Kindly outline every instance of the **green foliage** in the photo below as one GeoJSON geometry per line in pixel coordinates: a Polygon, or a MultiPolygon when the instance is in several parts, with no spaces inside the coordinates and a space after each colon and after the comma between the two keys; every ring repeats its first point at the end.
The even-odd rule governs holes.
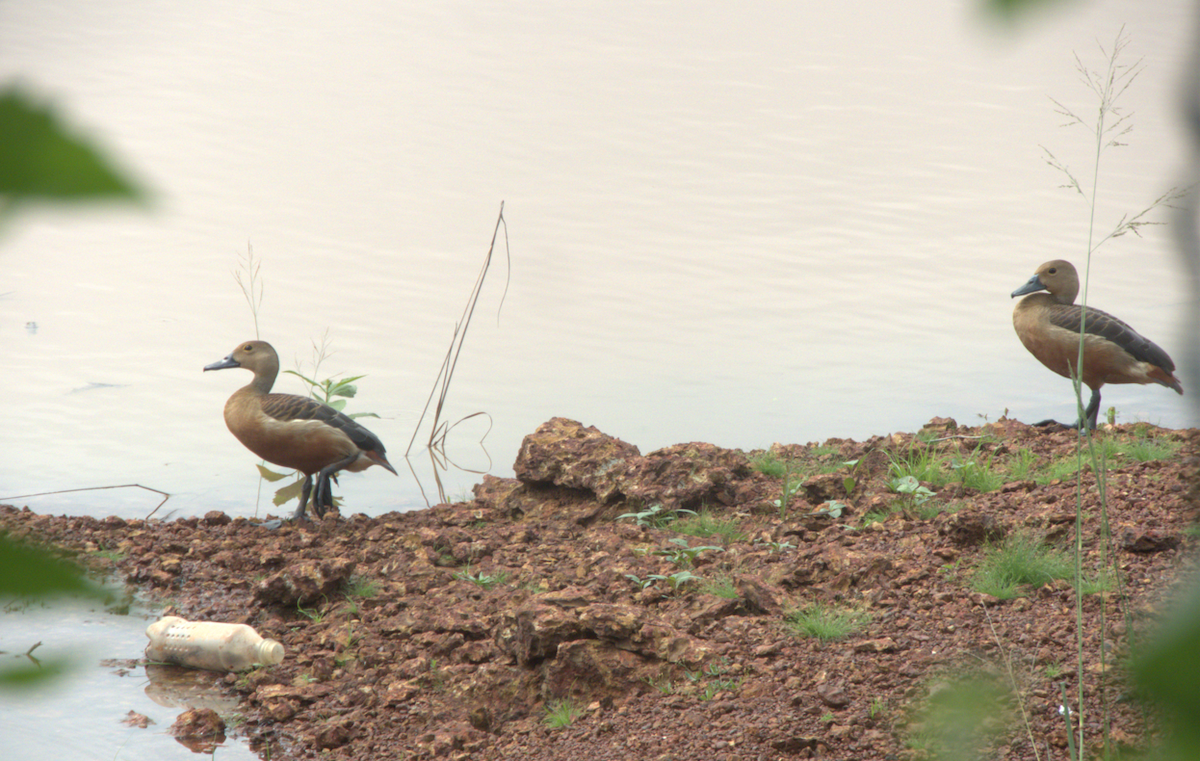
{"type": "Polygon", "coordinates": [[[33,96],[19,88],[10,87],[0,92],[0,212],[8,212],[16,203],[34,201],[116,200],[127,201],[143,201],[146,194],[116,167],[112,160],[85,138],[71,134],[58,113],[50,106],[36,102],[33,96]]]}
{"type": "Polygon", "coordinates": [[[378,593],[378,587],[374,580],[358,574],[354,574],[347,579],[345,592],[349,597],[356,598],[370,598],[375,597],[378,593]]]}
{"type": "Polygon", "coordinates": [[[1151,438],[1143,431],[1137,431],[1132,441],[1119,443],[1116,448],[1117,454],[1138,462],[1147,462],[1167,459],[1177,454],[1182,445],[1182,442],[1161,438],[1151,438]]]}
{"type": "Polygon", "coordinates": [[[785,621],[789,629],[798,636],[815,638],[821,641],[828,641],[842,639],[848,636],[870,620],[869,615],[862,611],[845,608],[835,608],[819,603],[813,603],[787,614],[785,621]]]}
{"type": "Polygon", "coordinates": [[[937,487],[942,486],[949,482],[949,478],[944,469],[942,459],[938,457],[933,448],[926,445],[913,445],[904,453],[886,452],[889,460],[889,470],[893,478],[911,477],[918,481],[922,481],[930,483],[937,487]]]}
{"type": "Polygon", "coordinates": [[[678,566],[690,567],[701,554],[707,551],[722,552],[723,548],[716,546],[702,546],[690,547],[686,539],[676,537],[668,541],[678,546],[656,550],[650,554],[666,557],[678,566]]]}
{"type": "Polygon", "coordinates": [[[700,688],[698,699],[707,702],[721,692],[731,692],[737,689],[741,683],[741,679],[728,678],[724,676],[729,670],[728,658],[723,658],[718,662],[712,662],[701,671],[685,671],[685,675],[688,681],[700,688]]]}
{"type": "Polygon", "coordinates": [[[719,537],[724,544],[728,544],[744,540],[746,536],[741,530],[739,522],[733,519],[719,517],[715,514],[708,510],[703,510],[698,514],[681,518],[674,523],[672,530],[682,534],[702,538],[719,537]]]}
{"type": "Polygon", "coordinates": [[[506,583],[510,577],[510,573],[506,571],[500,571],[493,574],[484,574],[482,571],[472,574],[468,565],[468,569],[457,571],[452,575],[455,579],[468,581],[484,589],[490,589],[500,584],[506,583]]]}
{"type": "Polygon", "coordinates": [[[583,715],[583,709],[569,698],[563,698],[550,701],[546,706],[546,712],[542,722],[551,729],[559,729],[570,725],[578,718],[583,715]]]}
{"type": "Polygon", "coordinates": [[[1009,599],[1020,595],[1023,589],[1030,586],[1040,586],[1059,579],[1068,580],[1074,577],[1074,562],[1068,553],[1046,546],[1040,538],[1027,533],[1016,533],[1006,538],[1002,543],[990,545],[972,578],[971,585],[974,590],[1001,599],[1009,599]]]}
{"type": "Polygon", "coordinates": [[[760,454],[750,457],[750,462],[751,468],[759,472],[774,478],[781,478],[791,469],[789,463],[779,458],[775,453],[769,451],[765,451],[760,454]]]}
{"type": "Polygon", "coordinates": [[[1005,480],[1002,474],[992,467],[993,456],[989,456],[985,458],[981,456],[980,447],[976,447],[970,456],[959,460],[952,460],[951,467],[957,478],[964,487],[974,489],[981,492],[989,492],[997,490],[1003,485],[1005,480]]]}
{"type": "Polygon", "coordinates": [[[773,501],[781,520],[786,519],[790,502],[794,496],[803,486],[803,479],[799,478],[795,479],[785,478],[782,488],[780,498],[773,501]]]}
{"type": "Polygon", "coordinates": [[[908,723],[906,743],[910,748],[924,751],[927,758],[942,761],[983,758],[984,748],[1005,732],[1011,715],[1012,692],[1000,678],[980,671],[947,677],[932,684],[927,695],[908,723]]]}
{"type": "Polygon", "coordinates": [[[669,575],[651,574],[644,579],[632,574],[625,574],[626,578],[630,579],[641,589],[645,589],[660,581],[664,582],[674,593],[678,593],[684,585],[690,582],[697,582],[702,579],[687,570],[682,570],[669,575]]]}
{"type": "Polygon", "coordinates": [[[1200,656],[1200,576],[1193,576],[1173,603],[1167,616],[1147,640],[1145,648],[1134,661],[1133,672],[1135,683],[1161,710],[1166,723],[1160,758],[1178,761],[1200,758],[1200,656]]]}
{"type": "Polygon", "coordinates": [[[735,583],[727,576],[723,575],[713,579],[705,580],[700,583],[700,592],[726,599],[736,599],[739,597],[735,583]]]}
{"type": "Polygon", "coordinates": [[[754,546],[757,546],[765,545],[771,553],[782,553],[790,549],[795,549],[797,545],[794,545],[788,541],[776,542],[772,541],[772,542],[759,543],[754,546]]]}
{"type": "MultiPolygon", "coordinates": [[[[337,410],[344,412],[347,400],[356,396],[357,388],[353,383],[367,375],[359,375],[339,380],[330,378],[320,381],[310,378],[294,370],[286,370],[285,373],[294,375],[309,385],[311,396],[324,404],[337,410]]],[[[350,418],[369,417],[379,418],[378,414],[371,412],[349,413],[350,418]]]]}
{"type": "Polygon", "coordinates": [[[662,529],[679,518],[683,514],[696,515],[695,511],[683,508],[667,509],[660,504],[655,504],[639,512],[626,513],[618,516],[616,520],[633,519],[638,526],[646,526],[658,529],[662,529]]]}

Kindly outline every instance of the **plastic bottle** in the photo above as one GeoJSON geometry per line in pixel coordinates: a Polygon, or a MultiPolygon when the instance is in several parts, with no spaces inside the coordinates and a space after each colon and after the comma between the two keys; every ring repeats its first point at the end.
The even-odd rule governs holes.
{"type": "Polygon", "coordinates": [[[151,661],[177,664],[194,668],[218,671],[239,671],[251,668],[254,664],[271,665],[281,662],[284,655],[284,648],[278,641],[263,638],[249,625],[212,622],[191,622],[177,616],[166,616],[148,626],[146,634],[150,641],[145,651],[146,658],[151,661]]]}

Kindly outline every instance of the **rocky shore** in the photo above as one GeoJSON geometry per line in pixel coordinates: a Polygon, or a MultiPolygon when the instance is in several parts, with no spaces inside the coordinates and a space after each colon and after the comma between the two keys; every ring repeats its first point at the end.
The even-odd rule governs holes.
{"type": "MultiPolygon", "coordinates": [[[[958,674],[978,670],[999,678],[1004,691],[988,743],[1000,759],[1030,759],[1066,745],[1060,684],[1073,695],[1084,680],[1088,736],[1099,743],[1100,686],[1120,683],[1119,657],[1131,635],[1159,611],[1164,594],[1188,565],[1196,516],[1196,454],[1200,433],[1124,424],[1106,431],[1108,547],[1101,540],[1100,497],[1089,465],[1079,493],[1071,468],[1079,436],[1074,431],[1038,429],[1007,419],[970,429],[937,418],[918,433],[771,448],[749,453],[690,442],[649,453],[573,421],[555,418],[525,438],[510,480],[485,476],[469,502],[377,516],[354,514],[269,530],[218,512],[172,521],[53,517],[0,505],[0,530],[51,544],[100,571],[109,571],[186,619],[249,623],[287,648],[283,664],[223,678],[240,699],[240,715],[220,719],[272,759],[673,759],[922,758],[937,727],[923,708],[958,674]],[[1103,580],[1102,549],[1119,575],[1083,599],[1083,670],[1077,669],[1075,591],[1066,579],[1030,584],[1009,600],[979,590],[975,574],[987,552],[1007,537],[1029,536],[1066,549],[1074,544],[1077,495],[1082,497],[1084,568],[1103,580]],[[806,636],[798,615],[816,606],[844,614],[850,629],[836,638],[806,636]],[[903,465],[920,457],[941,465],[942,478],[898,481],[903,465]]],[[[1136,745],[1146,732],[1138,707],[1110,700],[1114,739],[1136,745]]]]}

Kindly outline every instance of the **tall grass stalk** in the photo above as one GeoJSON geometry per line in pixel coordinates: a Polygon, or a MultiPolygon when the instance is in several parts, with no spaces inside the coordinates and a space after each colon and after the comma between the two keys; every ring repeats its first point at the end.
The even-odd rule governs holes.
{"type": "MultiPolygon", "coordinates": [[[[1128,115],[1117,102],[1143,69],[1141,58],[1130,66],[1118,62],[1129,40],[1122,25],[1110,49],[1098,45],[1107,63],[1103,71],[1089,69],[1076,54],[1076,68],[1085,84],[1097,97],[1097,110],[1093,120],[1085,119],[1058,101],[1053,101],[1059,113],[1069,118],[1065,126],[1083,126],[1094,135],[1091,181],[1086,189],[1073,173],[1043,146],[1047,162],[1069,179],[1067,186],[1083,196],[1088,208],[1087,250],[1081,294],[1081,323],[1076,368],[1082,367],[1087,314],[1087,300],[1092,254],[1108,240],[1132,232],[1138,236],[1141,225],[1162,223],[1147,220],[1146,216],[1160,205],[1169,205],[1184,194],[1176,187],[1162,195],[1149,206],[1131,217],[1124,214],[1111,232],[1096,240],[1096,217],[1101,158],[1106,149],[1125,145],[1120,140],[1132,130],[1128,115]]],[[[1084,675],[1083,646],[1084,637],[1083,624],[1083,454],[1085,445],[1095,474],[1100,506],[1100,545],[1102,569],[1108,568],[1110,535],[1105,471],[1106,457],[1097,452],[1095,438],[1086,420],[1080,373],[1072,377],[1081,436],[1076,443],[1076,456],[1079,467],[1076,473],[1075,572],[1076,654],[1078,673],[1084,675]]],[[[1069,719],[1068,735],[1072,742],[1072,758],[1082,758],[1084,752],[1085,686],[1082,677],[1077,684],[1077,711],[1069,719]]],[[[1104,713],[1101,723],[1104,747],[1109,747],[1109,707],[1103,680],[1099,680],[1100,704],[1104,713]]],[[[1107,615],[1102,598],[1100,642],[1106,641],[1107,615]]],[[[1114,569],[1118,589],[1123,589],[1118,569],[1114,569]]],[[[1101,647],[1101,668],[1105,668],[1105,652],[1101,647]]]]}

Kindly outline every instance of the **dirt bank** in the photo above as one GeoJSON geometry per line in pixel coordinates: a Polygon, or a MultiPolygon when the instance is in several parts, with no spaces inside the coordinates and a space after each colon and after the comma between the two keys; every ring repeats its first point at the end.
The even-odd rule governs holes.
{"type": "MultiPolygon", "coordinates": [[[[484,478],[471,502],[403,514],[355,515],[270,530],[218,513],[167,522],[53,517],[0,506],[0,529],[46,541],[110,570],[187,618],[247,622],[288,649],[284,663],[224,680],[241,698],[241,717],[229,727],[282,758],[664,759],[909,758],[931,737],[931,724],[914,713],[931,691],[945,690],[945,674],[964,669],[991,671],[1020,696],[1006,701],[1018,723],[990,739],[1000,759],[1033,759],[1030,739],[1065,755],[1059,684],[1073,696],[1082,677],[1096,718],[1100,683],[1119,679],[1112,667],[1129,637],[1116,589],[1084,598],[1084,668],[1075,668],[1074,589],[1064,580],[1035,584],[1010,601],[980,593],[971,584],[989,541],[1024,532],[1064,547],[1074,543],[1075,477],[1051,471],[1073,461],[1077,433],[1032,428],[1008,419],[970,430],[936,419],[923,432],[744,453],[695,442],[648,453],[571,421],[554,419],[526,438],[514,469],[519,479],[484,478]],[[817,601],[856,618],[860,625],[843,638],[825,641],[796,634],[787,616],[817,601]],[[921,457],[941,465],[944,478],[929,475],[909,497],[894,491],[892,465],[921,457]],[[782,478],[759,471],[784,464],[805,481],[781,507],[782,478]],[[548,726],[547,707],[580,710],[566,727],[548,726]],[[678,507],[704,514],[660,524],[660,516],[678,507]],[[1100,664],[1101,613],[1107,607],[1106,662],[1100,664]]],[[[1111,560],[1135,627],[1153,610],[1194,544],[1196,452],[1200,431],[1169,431],[1141,425],[1100,432],[1109,447],[1107,486],[1111,560]]],[[[1082,481],[1084,565],[1099,576],[1099,497],[1089,468],[1082,481]]],[[[1142,737],[1141,715],[1128,703],[1114,702],[1114,737],[1132,742],[1142,737]]]]}

